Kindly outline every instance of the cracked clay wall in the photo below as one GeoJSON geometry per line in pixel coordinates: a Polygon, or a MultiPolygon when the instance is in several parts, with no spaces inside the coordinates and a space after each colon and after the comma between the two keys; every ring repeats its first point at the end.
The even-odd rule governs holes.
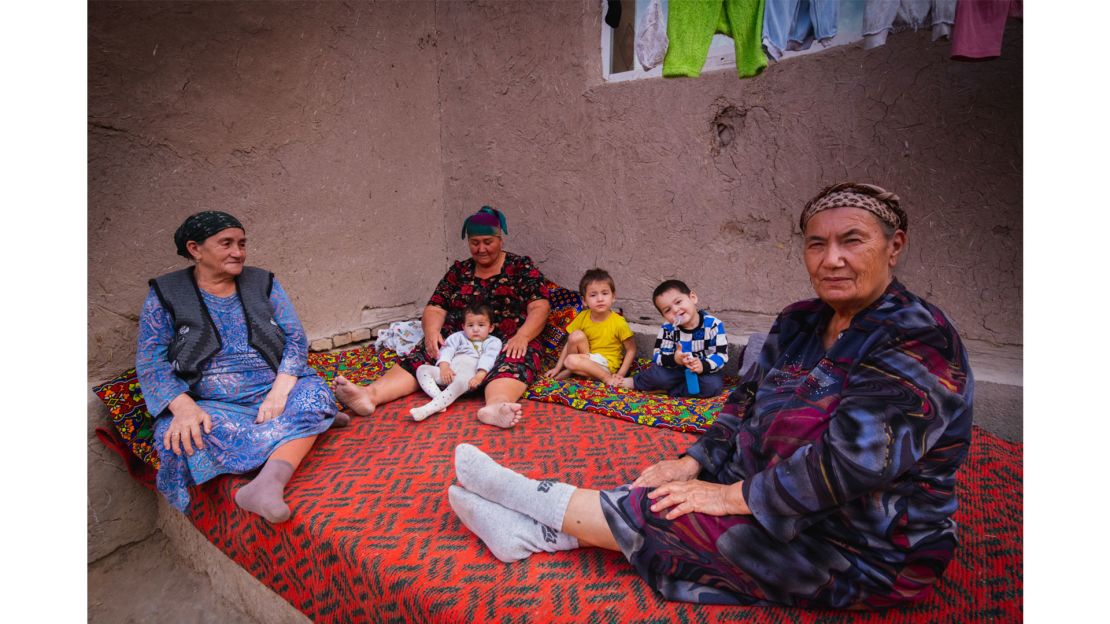
{"type": "Polygon", "coordinates": [[[775,314],[788,303],[813,296],[802,263],[797,217],[804,202],[825,184],[845,180],[871,181],[899,193],[910,216],[910,247],[898,275],[912,290],[936,302],[952,317],[965,338],[995,345],[1020,345],[1022,338],[1022,33],[1020,23],[1010,22],[1001,59],[978,63],[950,62],[948,41],[930,42],[928,32],[895,34],[881,48],[839,47],[772,65],[759,77],[739,81],[732,70],[704,74],[699,78],[659,79],[603,84],[600,77],[600,2],[586,0],[530,3],[526,12],[500,2],[440,2],[439,33],[447,218],[449,226],[486,201],[505,210],[509,220],[508,250],[531,255],[551,279],[574,288],[583,271],[597,264],[612,272],[628,320],[656,324],[659,318],[649,300],[654,286],[668,276],[685,279],[734,332],[767,331],[775,314]]]}
{"type": "MultiPolygon", "coordinates": [[[[174,252],[171,235],[186,215],[205,209],[224,209],[243,220],[250,240],[248,263],[273,270],[291,297],[310,338],[315,339],[415,315],[446,266],[439,143],[440,128],[435,50],[429,46],[436,11],[433,2],[317,3],[271,2],[91,2],[88,17],[88,365],[90,385],[133,365],[137,316],[151,277],[187,265],[174,252]]],[[[94,559],[152,529],[154,506],[149,494],[129,481],[118,460],[90,436],[93,427],[101,425],[106,412],[92,400],[89,415],[89,559],[94,559]]]]}

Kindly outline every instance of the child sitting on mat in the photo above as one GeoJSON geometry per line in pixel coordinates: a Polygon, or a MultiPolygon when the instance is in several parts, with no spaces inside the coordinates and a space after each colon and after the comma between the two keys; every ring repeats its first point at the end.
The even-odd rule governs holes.
{"type": "Polygon", "coordinates": [[[597,268],[587,271],[580,281],[580,293],[587,308],[579,313],[567,327],[568,337],[556,366],[546,372],[545,376],[563,380],[573,374],[595,379],[615,386],[620,385],[635,358],[636,348],[632,331],[623,317],[612,310],[615,297],[615,285],[611,276],[604,270],[597,268]]]}
{"type": "Polygon", "coordinates": [[[448,336],[444,345],[440,348],[436,366],[426,364],[418,367],[415,376],[420,386],[433,399],[426,404],[409,411],[415,421],[422,421],[435,412],[443,411],[461,395],[478,387],[492,368],[502,347],[502,340],[489,334],[492,328],[492,313],[490,307],[480,303],[472,303],[464,309],[464,329],[448,336]],[[446,385],[441,391],[439,385],[446,385]]]}
{"type": "Polygon", "coordinates": [[[634,377],[622,380],[622,387],[644,391],[665,390],[672,397],[692,396],[705,398],[715,396],[723,390],[723,368],[728,360],[726,331],[722,322],[697,308],[698,297],[683,281],[667,280],[658,285],[653,293],[653,302],[665,321],[658,333],[653,354],[654,365],[634,377]]]}

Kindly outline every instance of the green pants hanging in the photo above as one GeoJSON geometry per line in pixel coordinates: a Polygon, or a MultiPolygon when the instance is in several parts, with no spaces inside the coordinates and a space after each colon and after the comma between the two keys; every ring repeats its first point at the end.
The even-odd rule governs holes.
{"type": "Polygon", "coordinates": [[[767,60],[761,44],[764,7],[764,0],[669,0],[667,31],[669,46],[663,65],[663,76],[668,77],[684,76],[697,77],[705,63],[710,44],[715,33],[726,34],[734,39],[737,75],[741,78],[758,75],[767,65],[767,60]]]}

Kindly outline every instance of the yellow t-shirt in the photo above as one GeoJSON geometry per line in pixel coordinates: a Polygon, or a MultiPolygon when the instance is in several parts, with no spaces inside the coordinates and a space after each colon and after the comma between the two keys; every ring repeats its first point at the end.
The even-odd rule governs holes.
{"type": "Polygon", "coordinates": [[[608,317],[600,323],[596,323],[590,319],[590,311],[587,309],[580,312],[566,328],[568,334],[579,329],[584,332],[589,342],[591,352],[603,355],[609,363],[609,369],[610,373],[618,371],[623,360],[622,345],[624,340],[633,337],[633,333],[624,318],[618,313],[611,311],[608,317]]]}

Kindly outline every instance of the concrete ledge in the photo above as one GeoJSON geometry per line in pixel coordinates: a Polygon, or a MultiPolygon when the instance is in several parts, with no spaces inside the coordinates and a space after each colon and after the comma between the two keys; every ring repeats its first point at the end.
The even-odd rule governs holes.
{"type": "MultiPolygon", "coordinates": [[[[88,395],[87,416],[87,562],[91,563],[126,545],[146,539],[156,530],[155,499],[161,497],[141,486],[132,479],[119,457],[105,447],[95,435],[96,427],[111,428],[107,409],[97,396],[90,391],[88,395]]],[[[97,383],[90,381],[87,388],[97,383]]]]}
{"type": "MultiPolygon", "coordinates": [[[[969,340],[965,342],[975,379],[974,420],[975,424],[1008,441],[1022,443],[1023,439],[1023,348],[1019,345],[1000,346],[980,341],[969,340]]],[[[729,333],[729,361],[725,367],[726,374],[735,375],[740,362],[740,354],[752,333],[770,331],[769,322],[764,329],[745,329],[735,333],[729,333]]],[[[659,326],[642,323],[629,323],[634,333],[639,356],[651,356],[659,326]]]]}
{"type": "Polygon", "coordinates": [[[163,497],[158,496],[158,525],[175,551],[198,572],[208,577],[212,590],[253,618],[269,624],[310,624],[310,619],[224,554],[193,526],[186,517],[168,504],[163,497]]]}

